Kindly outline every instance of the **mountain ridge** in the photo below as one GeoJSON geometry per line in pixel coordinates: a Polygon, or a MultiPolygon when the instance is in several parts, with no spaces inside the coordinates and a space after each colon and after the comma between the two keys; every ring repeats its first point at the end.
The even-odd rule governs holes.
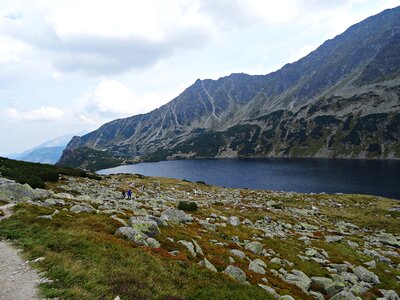
{"type": "MultiPolygon", "coordinates": [[[[400,51],[400,6],[382,12],[348,28],[345,32],[326,42],[308,55],[293,63],[287,64],[277,71],[264,75],[249,75],[242,73],[233,74],[214,80],[198,80],[170,102],[148,113],[109,122],[92,132],[79,138],[74,137],[65,150],[59,164],[68,164],[69,159],[73,158],[75,149],[84,148],[105,151],[113,157],[121,160],[145,157],[166,159],[203,157],[190,149],[182,155],[171,153],[189,141],[193,141],[201,132],[226,132],[232,127],[244,124],[250,120],[262,117],[279,110],[294,114],[305,106],[312,107],[313,103],[327,99],[339,103],[343,99],[361,96],[370,105],[389,106],[396,115],[399,111],[399,96],[395,89],[400,85],[399,71],[400,67],[399,55],[400,51]],[[379,104],[368,100],[368,93],[379,97],[384,103],[379,104]],[[156,154],[166,151],[172,155],[165,156],[156,154]]],[[[362,130],[356,134],[363,139],[368,138],[368,144],[359,145],[350,151],[326,151],[326,145],[317,151],[293,151],[297,146],[286,151],[276,151],[282,144],[277,142],[271,151],[259,153],[264,156],[312,157],[316,155],[324,157],[367,158],[399,158],[399,141],[396,135],[389,140],[382,136],[374,144],[390,144],[391,151],[372,155],[365,152],[372,142],[362,130]]],[[[391,116],[389,123],[379,123],[379,135],[387,131],[380,126],[392,126],[394,130],[398,129],[395,116],[391,116]],[[390,123],[393,117],[394,123],[390,123]]],[[[363,102],[357,102],[361,109],[351,105],[347,109],[356,109],[361,115],[363,110],[374,113],[373,107],[367,107],[363,102]]],[[[304,129],[308,136],[314,128],[314,123],[304,129]]],[[[303,120],[292,120],[296,126],[305,126],[303,120]]],[[[264,133],[270,129],[260,127],[260,132],[264,133]]],[[[323,140],[307,146],[314,147],[323,140]]],[[[241,144],[248,144],[247,140],[242,140],[241,144]]],[[[255,150],[261,144],[253,144],[255,150]]],[[[220,145],[219,153],[226,144],[220,145]]],[[[334,129],[344,125],[345,120],[334,129]]],[[[338,114],[341,109],[337,109],[333,114],[338,114]]],[[[239,157],[231,151],[232,157],[239,157]]],[[[315,111],[315,118],[319,114],[315,111]]]]}

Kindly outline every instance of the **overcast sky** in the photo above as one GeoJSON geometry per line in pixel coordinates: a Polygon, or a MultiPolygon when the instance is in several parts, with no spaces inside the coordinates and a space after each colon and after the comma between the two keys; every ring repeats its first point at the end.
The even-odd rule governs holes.
{"type": "Polygon", "coordinates": [[[0,0],[0,154],[20,152],[57,136],[91,130],[110,120],[147,112],[173,99],[197,79],[215,79],[236,72],[243,72],[251,74],[266,74],[300,58],[313,50],[326,40],[340,34],[349,26],[385,9],[400,5],[399,0],[232,0],[114,0],[110,1],[96,0],[0,0]]]}

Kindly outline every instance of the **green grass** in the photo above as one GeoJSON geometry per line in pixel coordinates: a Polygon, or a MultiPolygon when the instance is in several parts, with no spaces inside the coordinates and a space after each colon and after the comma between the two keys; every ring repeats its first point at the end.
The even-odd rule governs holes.
{"type": "Polygon", "coordinates": [[[119,225],[115,221],[104,215],[81,214],[72,216],[69,212],[63,211],[52,220],[35,219],[36,216],[51,213],[50,209],[24,204],[16,205],[14,215],[0,223],[0,236],[7,239],[18,240],[17,245],[22,248],[26,258],[31,260],[40,257],[45,257],[44,261],[37,263],[36,267],[45,272],[46,276],[55,281],[40,285],[41,294],[46,298],[75,299],[112,299],[118,295],[124,299],[268,299],[267,294],[257,286],[240,285],[232,281],[224,275],[214,273],[184,258],[179,259],[172,257],[164,250],[153,250],[135,247],[133,243],[119,239],[112,235],[119,225]]]}
{"type": "Polygon", "coordinates": [[[92,179],[96,179],[99,177],[97,175],[88,173],[84,171],[65,167],[61,167],[47,164],[35,163],[13,160],[5,158],[0,157],[0,171],[3,177],[14,180],[19,183],[23,184],[27,183],[33,188],[45,188],[45,182],[57,182],[60,174],[65,175],[87,177],[92,179]]]}

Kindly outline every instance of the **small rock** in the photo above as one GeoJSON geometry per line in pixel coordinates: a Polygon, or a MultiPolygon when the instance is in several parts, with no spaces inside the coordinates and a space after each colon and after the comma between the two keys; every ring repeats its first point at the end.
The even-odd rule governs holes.
{"type": "Polygon", "coordinates": [[[342,236],[325,236],[325,238],[326,242],[331,243],[335,242],[339,242],[343,240],[345,238],[342,236]]]}
{"type": "Polygon", "coordinates": [[[311,279],[313,288],[318,291],[322,291],[327,296],[331,297],[340,291],[344,289],[345,285],[343,282],[343,284],[336,282],[329,278],[321,277],[312,277],[311,279]]]}
{"type": "Polygon", "coordinates": [[[393,290],[391,290],[379,289],[379,291],[383,294],[383,298],[389,300],[400,300],[400,298],[397,293],[393,290]]]}
{"type": "Polygon", "coordinates": [[[268,266],[263,261],[259,259],[254,259],[256,260],[250,261],[248,269],[252,271],[259,274],[264,274],[266,273],[265,268],[268,266]]]}
{"type": "Polygon", "coordinates": [[[192,242],[194,246],[195,250],[196,253],[202,256],[204,256],[204,254],[200,246],[196,241],[192,239],[192,242]]]}
{"type": "Polygon", "coordinates": [[[160,230],[157,224],[157,222],[151,219],[147,216],[134,216],[129,218],[129,225],[136,230],[140,231],[144,233],[149,236],[154,237],[160,233],[160,230]]]}
{"type": "Polygon", "coordinates": [[[86,213],[90,213],[94,211],[95,210],[91,207],[85,205],[81,205],[77,204],[77,205],[72,206],[70,209],[71,212],[78,213],[84,212],[86,213]]]}
{"type": "Polygon", "coordinates": [[[370,268],[374,268],[372,269],[376,268],[376,262],[375,260],[371,260],[373,261],[365,262],[364,265],[365,265],[369,267],[370,268]]]}
{"type": "Polygon", "coordinates": [[[246,256],[247,255],[243,252],[239,250],[235,249],[231,249],[230,252],[231,253],[236,256],[241,258],[245,258],[246,256]]]}
{"type": "Polygon", "coordinates": [[[245,282],[246,280],[246,275],[244,271],[237,267],[230,265],[225,269],[224,273],[231,277],[231,278],[240,282],[245,282]]]}
{"type": "Polygon", "coordinates": [[[344,291],[342,291],[338,293],[329,300],[361,300],[361,298],[354,296],[351,292],[343,290],[344,291]]]}
{"type": "Polygon", "coordinates": [[[206,259],[208,258],[204,258],[203,260],[199,262],[199,265],[205,266],[205,267],[214,272],[218,272],[214,265],[210,262],[206,259]]]}
{"type": "Polygon", "coordinates": [[[194,245],[190,242],[184,240],[180,240],[177,242],[185,246],[194,257],[196,257],[197,256],[194,248],[194,245]]]}
{"type": "Polygon", "coordinates": [[[348,246],[349,246],[354,249],[358,248],[360,246],[356,243],[351,241],[347,241],[348,246]]]}
{"type": "Polygon", "coordinates": [[[259,242],[257,241],[253,241],[255,242],[252,242],[245,244],[245,249],[250,251],[254,253],[259,255],[261,254],[263,249],[263,245],[259,242]]]}
{"type": "Polygon", "coordinates": [[[259,284],[257,285],[266,291],[266,292],[276,299],[280,299],[279,293],[278,295],[277,293],[273,288],[263,284],[259,284]]]}
{"type": "Polygon", "coordinates": [[[145,241],[148,237],[147,235],[140,231],[136,230],[131,227],[119,227],[115,233],[115,236],[119,237],[123,237],[140,245],[147,246],[148,246],[146,241],[145,241]]]}
{"type": "Polygon", "coordinates": [[[190,214],[186,214],[184,211],[171,208],[168,209],[162,212],[160,219],[163,221],[166,221],[175,224],[190,222],[194,219],[193,218],[190,214]]]}
{"type": "Polygon", "coordinates": [[[295,285],[302,289],[306,293],[309,289],[311,285],[311,280],[306,274],[301,271],[297,270],[293,270],[292,270],[290,275],[290,273],[285,276],[285,281],[287,281],[287,282],[295,285]]]}
{"type": "Polygon", "coordinates": [[[232,216],[228,218],[227,223],[233,226],[236,226],[240,225],[240,220],[239,218],[235,216],[232,216]]]}
{"type": "Polygon", "coordinates": [[[359,267],[355,267],[353,271],[358,276],[360,280],[374,284],[379,284],[380,282],[379,277],[373,273],[369,271],[363,267],[361,266],[357,266],[359,267]]]}
{"type": "Polygon", "coordinates": [[[275,264],[282,265],[282,260],[280,258],[276,257],[275,257],[271,259],[270,262],[275,264]]]}
{"type": "Polygon", "coordinates": [[[146,239],[146,241],[149,247],[152,248],[160,248],[161,246],[159,242],[155,239],[151,237],[150,237],[146,239]]]}

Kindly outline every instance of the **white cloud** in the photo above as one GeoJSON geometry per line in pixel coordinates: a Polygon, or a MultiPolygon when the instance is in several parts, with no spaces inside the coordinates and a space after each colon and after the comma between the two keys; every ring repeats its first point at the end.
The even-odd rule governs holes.
{"type": "Polygon", "coordinates": [[[5,113],[6,117],[7,117],[13,120],[20,121],[59,121],[64,116],[64,112],[58,108],[47,106],[49,107],[42,107],[29,111],[20,111],[15,108],[10,108],[6,109],[5,113]]]}
{"type": "Polygon", "coordinates": [[[148,93],[139,95],[135,92],[117,80],[103,80],[97,84],[93,92],[83,95],[78,101],[77,110],[73,112],[79,117],[83,123],[94,125],[98,125],[116,118],[127,117],[148,112],[159,107],[173,98],[177,94],[170,94],[148,93]]]}
{"type": "Polygon", "coordinates": [[[67,73],[72,72],[93,75],[115,74],[125,72],[129,70],[146,68],[169,56],[180,49],[196,49],[205,44],[212,34],[213,26],[206,17],[198,13],[196,9],[195,1],[186,2],[182,1],[133,1],[129,0],[103,1],[89,0],[85,1],[71,0],[67,2],[58,0],[42,1],[34,5],[29,1],[18,1],[23,4],[15,11],[22,16],[17,19],[3,19],[3,31],[10,33],[15,37],[31,45],[51,62],[56,70],[67,73]]]}

